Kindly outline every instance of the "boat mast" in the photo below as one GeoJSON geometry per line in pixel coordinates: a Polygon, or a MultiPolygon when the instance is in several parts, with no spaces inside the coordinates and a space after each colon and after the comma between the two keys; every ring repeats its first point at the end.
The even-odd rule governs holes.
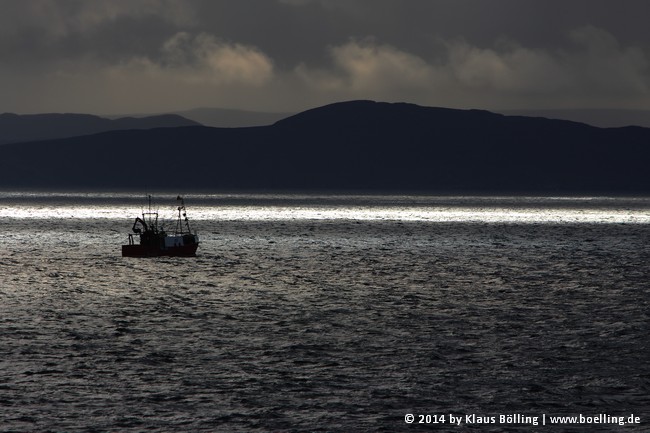
{"type": "Polygon", "coordinates": [[[157,227],[158,219],[158,212],[152,210],[152,197],[150,194],[147,196],[148,200],[148,212],[144,213],[144,209],[142,214],[143,218],[143,221],[147,221],[149,226],[152,231],[157,232],[158,226],[157,227]]]}
{"type": "Polygon", "coordinates": [[[176,231],[177,234],[184,234],[183,225],[183,221],[187,230],[187,234],[192,234],[189,223],[189,220],[187,216],[185,207],[184,200],[179,194],[177,197],[177,201],[180,201],[180,205],[178,207],[178,215],[176,231]],[[180,219],[182,214],[183,219],[184,220],[180,219]]]}

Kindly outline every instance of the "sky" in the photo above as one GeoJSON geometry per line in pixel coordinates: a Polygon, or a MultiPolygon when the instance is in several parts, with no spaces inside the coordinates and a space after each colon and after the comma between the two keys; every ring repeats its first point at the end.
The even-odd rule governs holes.
{"type": "Polygon", "coordinates": [[[495,110],[593,108],[650,109],[650,0],[111,0],[0,0],[0,112],[31,113],[56,112],[80,112],[98,114],[152,113],[210,107],[279,112],[294,112],[338,101],[361,99],[458,108],[475,108],[495,110]]]}

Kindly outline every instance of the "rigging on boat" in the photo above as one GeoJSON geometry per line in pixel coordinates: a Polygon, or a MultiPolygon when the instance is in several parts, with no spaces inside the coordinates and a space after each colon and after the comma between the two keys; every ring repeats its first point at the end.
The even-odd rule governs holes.
{"type": "Polygon", "coordinates": [[[159,212],[152,210],[152,196],[148,195],[148,212],[142,211],[142,217],[136,217],[132,227],[132,233],[128,233],[128,244],[122,245],[122,256],[127,257],[185,256],[195,256],[199,243],[198,235],[191,230],[184,201],[180,194],[176,199],[181,203],[177,206],[178,214],[175,230],[173,234],[166,233],[162,225],[159,225],[159,212]],[[139,237],[139,243],[136,243],[136,237],[139,237]]]}

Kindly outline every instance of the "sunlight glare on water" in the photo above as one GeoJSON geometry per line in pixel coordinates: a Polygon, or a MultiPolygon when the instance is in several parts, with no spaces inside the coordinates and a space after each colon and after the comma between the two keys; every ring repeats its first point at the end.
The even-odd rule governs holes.
{"type": "MultiPolygon", "coordinates": [[[[387,221],[477,223],[613,223],[650,224],[650,199],[645,198],[569,197],[491,197],[488,202],[486,197],[364,196],[365,205],[351,204],[361,196],[248,195],[202,194],[187,197],[193,220],[238,221],[346,220],[357,221],[387,221]],[[523,204],[533,202],[535,206],[523,204]]],[[[0,199],[5,203],[0,209],[0,218],[29,219],[129,219],[143,212],[145,199],[134,195],[112,193],[94,196],[105,200],[101,203],[95,203],[82,193],[61,194],[58,201],[45,194],[33,194],[28,206],[24,205],[25,194],[21,196],[22,202],[12,202],[15,193],[2,193],[0,199]],[[71,200],[82,201],[73,205],[69,204],[71,200]],[[45,196],[51,199],[41,201],[45,196]]],[[[174,197],[167,194],[157,198],[155,209],[159,211],[161,218],[175,218],[174,197]]]]}
{"type": "Polygon", "coordinates": [[[479,208],[434,207],[366,208],[310,208],[268,207],[255,208],[241,207],[229,207],[224,209],[212,209],[198,208],[196,214],[198,219],[268,221],[291,220],[328,220],[387,221],[493,223],[612,223],[650,223],[650,215],[642,212],[602,210],[550,209],[543,210],[535,209],[479,208]]]}

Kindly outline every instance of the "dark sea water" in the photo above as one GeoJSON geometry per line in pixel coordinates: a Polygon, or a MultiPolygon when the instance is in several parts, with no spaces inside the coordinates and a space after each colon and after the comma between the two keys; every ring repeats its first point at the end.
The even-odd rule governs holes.
{"type": "MultiPolygon", "coordinates": [[[[119,249],[146,199],[135,193],[0,193],[0,432],[85,432],[450,431],[603,431],[650,432],[650,198],[425,197],[195,194],[186,196],[188,214],[202,241],[196,258],[121,258],[119,249]],[[550,423],[550,416],[578,416],[577,424],[550,423]],[[640,422],[620,426],[613,418],[633,415],[640,422]],[[449,424],[449,413],[462,418],[460,426],[449,424]],[[606,423],[593,424],[593,416],[604,416],[606,423]],[[415,416],[414,424],[405,423],[407,413],[415,416]]],[[[162,216],[174,217],[175,193],[156,197],[162,216]]]]}

